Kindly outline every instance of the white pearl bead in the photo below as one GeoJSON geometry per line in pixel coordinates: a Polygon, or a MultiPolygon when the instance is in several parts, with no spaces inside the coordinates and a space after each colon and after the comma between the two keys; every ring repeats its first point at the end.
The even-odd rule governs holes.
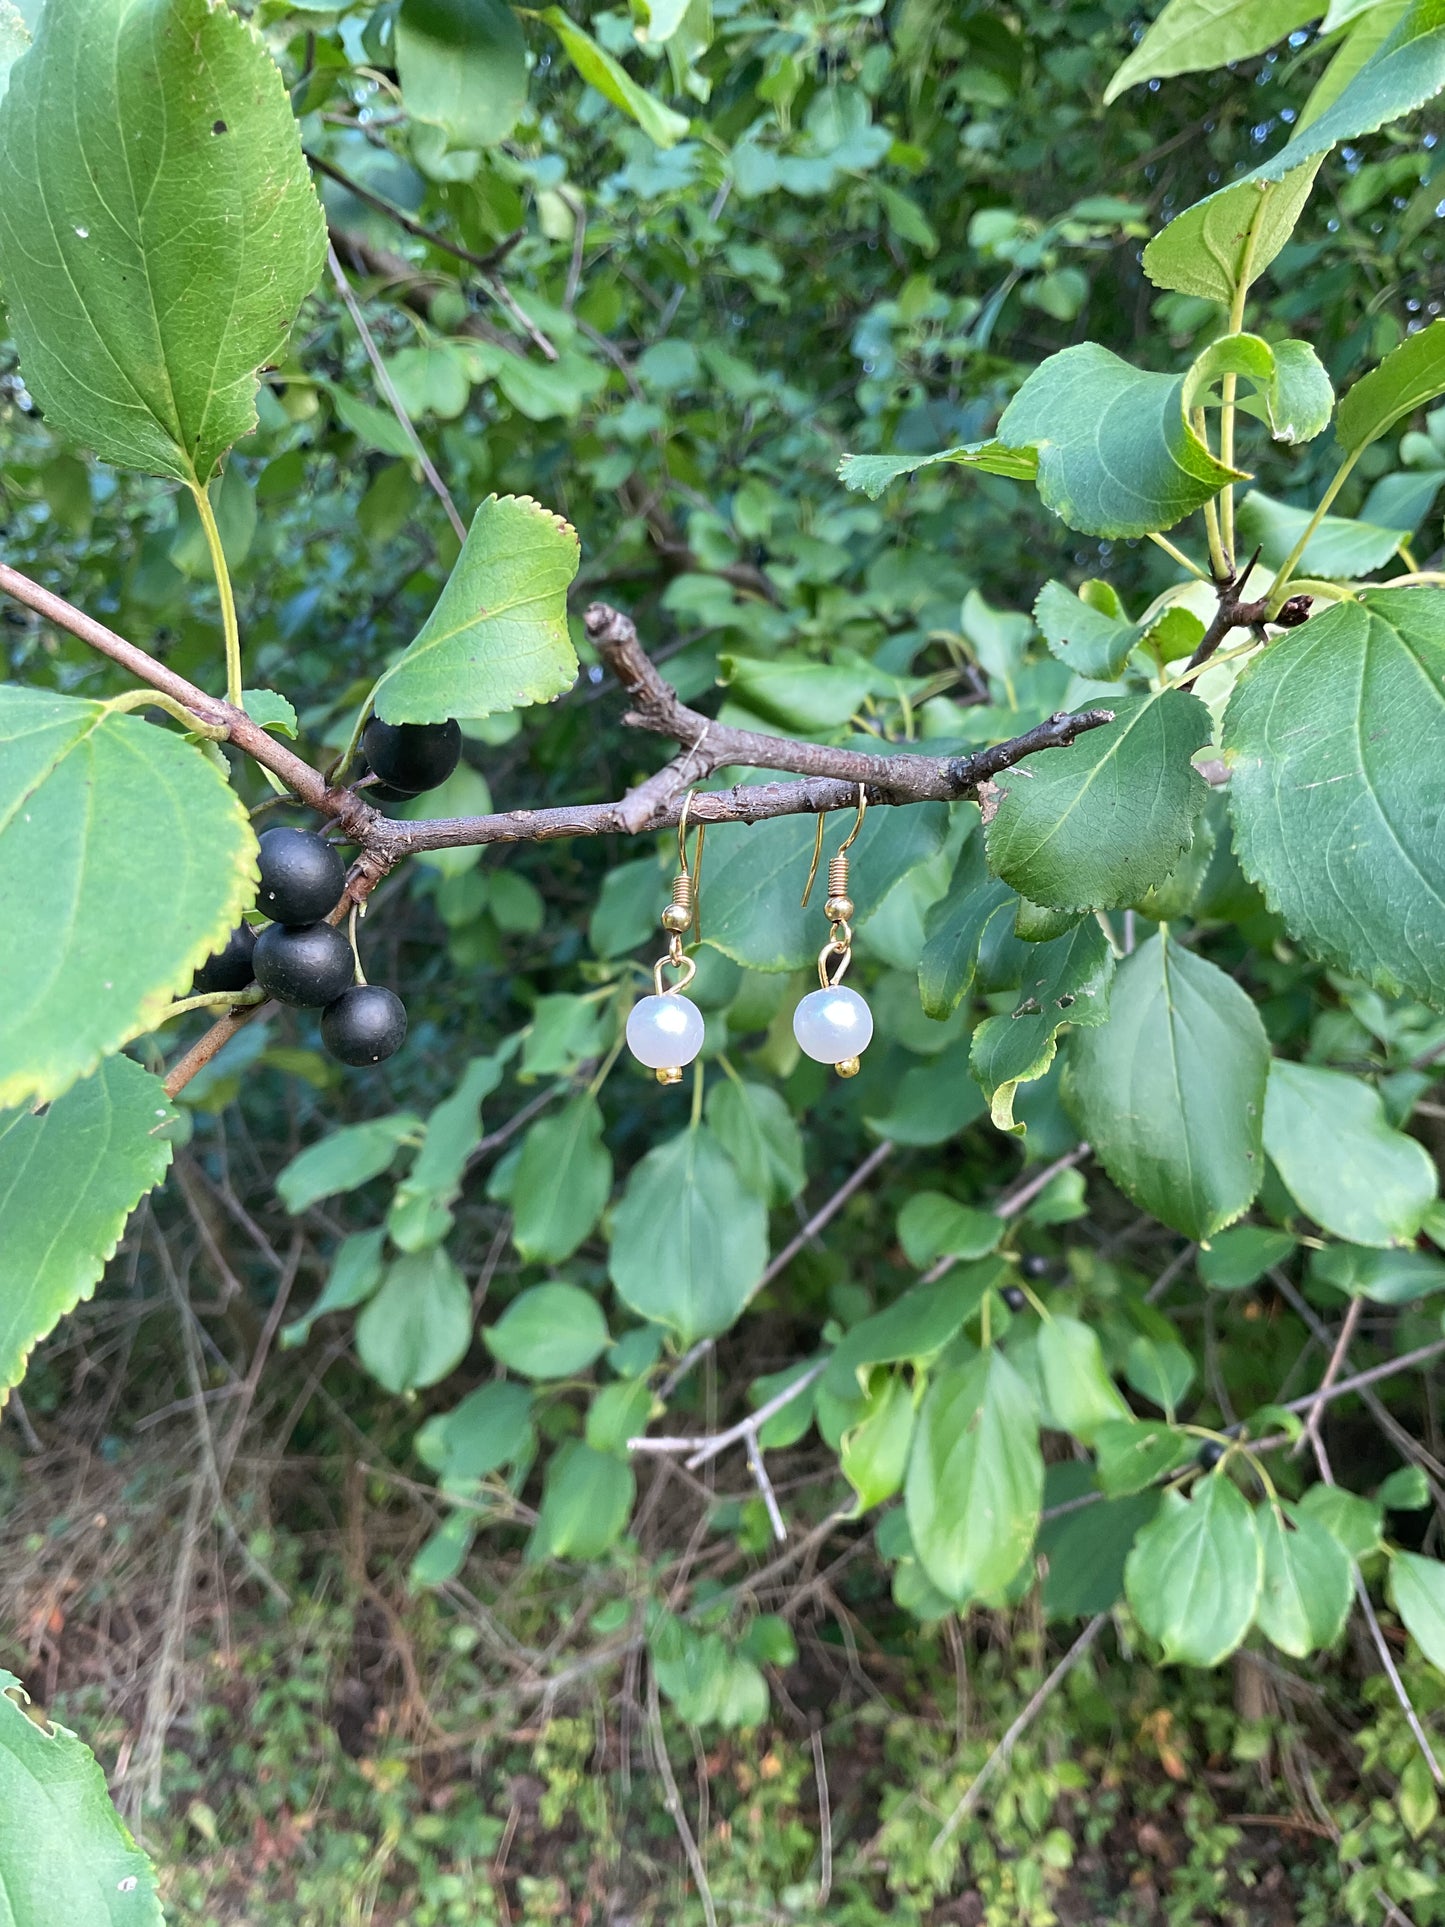
{"type": "Polygon", "coordinates": [[[675,991],[643,997],[629,1013],[626,1029],[626,1041],[633,1055],[648,1068],[656,1070],[678,1068],[691,1062],[699,1055],[704,1039],[704,1020],[701,1012],[691,1000],[675,991]]]}
{"type": "Polygon", "coordinates": [[[835,1065],[860,1055],[872,1038],[873,1019],[866,1001],[855,991],[845,985],[812,991],[801,999],[794,1013],[793,1027],[796,1040],[806,1055],[821,1063],[835,1065]]]}

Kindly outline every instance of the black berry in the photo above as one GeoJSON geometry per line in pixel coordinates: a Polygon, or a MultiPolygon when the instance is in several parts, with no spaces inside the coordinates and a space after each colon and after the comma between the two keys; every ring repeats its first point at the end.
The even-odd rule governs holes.
{"type": "Polygon", "coordinates": [[[349,941],[341,931],[322,921],[299,927],[289,927],[278,923],[268,926],[257,939],[253,958],[255,979],[270,996],[293,1006],[316,1007],[333,1003],[349,985],[354,977],[354,960],[349,941]]]}
{"type": "Polygon", "coordinates": [[[278,924],[294,926],[310,925],[325,917],[337,904],[345,884],[345,866],[338,850],[310,831],[278,826],[262,834],[259,844],[260,886],[257,906],[278,924]]]}
{"type": "Polygon", "coordinates": [[[1020,1270],[1023,1276],[1032,1280],[1041,1280],[1048,1276],[1051,1269],[1051,1261],[1041,1254],[1030,1254],[1023,1257],[1020,1262],[1020,1270]]]}
{"type": "Polygon", "coordinates": [[[1203,1471],[1208,1472],[1213,1470],[1221,1461],[1225,1455],[1225,1446],[1216,1440],[1207,1440],[1201,1444],[1196,1455],[1196,1462],[1203,1471]]]}
{"type": "Polygon", "coordinates": [[[221,949],[212,953],[195,973],[192,988],[196,994],[239,992],[247,988],[254,980],[252,957],[257,935],[250,924],[243,922],[234,929],[221,949]]]}
{"type": "Polygon", "coordinates": [[[1010,1311],[1017,1312],[1022,1310],[1027,1302],[1026,1294],[1021,1288],[1015,1285],[1003,1287],[1001,1294],[1004,1303],[1010,1311]]]}
{"type": "Polygon", "coordinates": [[[354,984],[327,1006],[321,1018],[321,1038],[329,1054],[351,1067],[375,1064],[397,1052],[407,1033],[407,1012],[401,999],[387,987],[354,984]]]}
{"type": "Polygon", "coordinates": [[[391,724],[374,717],[367,723],[361,744],[369,766],[382,784],[411,796],[436,787],[445,782],[456,769],[461,756],[462,736],[456,719],[434,724],[391,724]]]}

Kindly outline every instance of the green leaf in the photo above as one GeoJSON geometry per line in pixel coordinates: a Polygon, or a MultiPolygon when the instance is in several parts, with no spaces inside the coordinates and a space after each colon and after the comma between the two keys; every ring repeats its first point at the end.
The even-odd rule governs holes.
{"type": "Polygon", "coordinates": [[[1208,796],[1208,788],[1190,760],[1213,736],[1210,715],[1198,698],[1180,689],[1111,698],[1114,721],[1085,732],[1070,746],[1035,753],[995,779],[986,834],[987,859],[994,870],[1031,902],[1061,910],[1097,910],[1128,904],[1169,875],[1190,843],[1193,820],[1208,796]]]}
{"type": "Polygon", "coordinates": [[[1262,1583],[1263,1552],[1252,1509],[1228,1477],[1216,1472],[1197,1481],[1191,1500],[1167,1491],[1155,1519],[1141,1532],[1125,1566],[1126,1597],[1142,1627],[1163,1647],[1165,1661],[1211,1667],[1237,1648],[1251,1625],[1262,1583]]]}
{"type": "Polygon", "coordinates": [[[433,1108],[426,1122],[422,1142],[408,1175],[397,1187],[388,1216],[388,1231],[402,1250],[419,1250],[444,1238],[453,1223],[452,1205],[459,1194],[468,1162],[481,1137],[481,1105],[502,1080],[503,1062],[499,1055],[472,1058],[453,1093],[433,1108]]]}
{"type": "Polygon", "coordinates": [[[1065,1024],[1084,1027],[1101,1024],[1107,1018],[1109,993],[1116,967],[1115,956],[1098,924],[1090,919],[1054,941],[1033,945],[1013,1011],[986,1018],[974,1031],[969,1059],[974,1077],[990,1101],[992,1120],[999,1130],[1022,1133],[1024,1127],[1014,1121],[1013,1106],[1018,1084],[1042,1077],[1054,1060],[1058,1030],[1065,1024]]]}
{"type": "Polygon", "coordinates": [[[1417,1248],[1373,1249],[1352,1244],[1331,1246],[1314,1254],[1310,1268],[1311,1281],[1321,1281],[1339,1291],[1387,1305],[1409,1305],[1445,1289],[1445,1262],[1417,1248]]]}
{"type": "Polygon", "coordinates": [[[725,1078],[712,1086],[707,1095],[706,1114],[708,1124],[736,1167],[740,1179],[749,1191],[774,1206],[790,1202],[801,1193],[807,1178],[801,1129],[781,1092],[767,1085],[725,1078]]]}
{"type": "Polygon", "coordinates": [[[406,108],[411,118],[441,127],[449,149],[485,149],[506,140],[527,105],[526,43],[515,13],[505,0],[403,0],[395,25],[396,66],[406,108]]]}
{"type": "Polygon", "coordinates": [[[27,1716],[13,1695],[21,1689],[13,1674],[0,1669],[0,1885],[7,1927],[146,1927],[161,1927],[162,1915],[152,1868],[111,1804],[103,1772],[89,1750],[66,1728],[38,1723],[27,1716]]]}
{"type": "Polygon", "coordinates": [[[424,1462],[440,1475],[443,1485],[454,1489],[469,1486],[501,1468],[527,1458],[533,1445],[532,1393],[511,1381],[492,1381],[469,1394],[451,1411],[433,1416],[417,1435],[417,1449],[424,1462]]]}
{"type": "Polygon", "coordinates": [[[1429,1482],[1422,1467],[1411,1464],[1400,1466],[1383,1480],[1378,1490],[1377,1497],[1380,1504],[1387,1509],[1405,1511],[1423,1510],[1432,1503],[1429,1482]]]}
{"type": "MultiPolygon", "coordinates": [[[[1296,1248],[1297,1241],[1288,1233],[1268,1226],[1241,1225],[1217,1234],[1206,1249],[1201,1250],[1196,1259],[1196,1268],[1205,1285],[1219,1291],[1237,1291],[1253,1286],[1271,1267],[1284,1263],[1296,1248]]],[[[1268,1095],[1267,1091],[1265,1128],[1268,1133],[1268,1095]]]]}
{"type": "Polygon", "coordinates": [[[1194,431],[1184,409],[1185,377],[1140,371],[1098,344],[1085,342],[1052,355],[1029,375],[1000,420],[997,439],[1008,448],[1038,448],[1038,488],[1042,501],[1073,529],[1099,536],[1139,536],[1169,528],[1243,474],[1218,462],[1194,431]]]}
{"type": "Polygon", "coordinates": [[[495,1357],[508,1368],[530,1379],[543,1380],[571,1378],[589,1367],[612,1342],[601,1308],[590,1294],[573,1285],[555,1282],[533,1286],[512,1301],[497,1324],[482,1328],[485,1342],[495,1357]]]}
{"type": "Polygon", "coordinates": [[[1093,1444],[1096,1452],[1100,1488],[1109,1495],[1126,1495],[1139,1492],[1186,1464],[1196,1453],[1196,1441],[1167,1424],[1129,1419],[1108,1422],[1096,1428],[1093,1444]]]}
{"type": "Polygon", "coordinates": [[[1321,159],[1315,156],[1278,179],[1247,180],[1223,189],[1177,216],[1145,247],[1143,269],[1155,285],[1230,306],[1241,278],[1252,282],[1275,260],[1290,238],[1310,193],[1321,159]]]}
{"type": "Polygon", "coordinates": [[[594,1229],[612,1190],[612,1158],[603,1140],[604,1123],[596,1098],[585,1092],[531,1126],[524,1139],[510,1198],[514,1217],[513,1238],[519,1252],[530,1262],[557,1264],[570,1256],[594,1229]]]}
{"type": "Polygon", "coordinates": [[[1380,1545],[1383,1528],[1381,1508],[1377,1503],[1338,1487],[1320,1483],[1308,1489],[1295,1508],[1296,1516],[1306,1516],[1317,1523],[1340,1543],[1349,1558],[1358,1561],[1377,1549],[1380,1545]]]}
{"type": "Polygon", "coordinates": [[[894,480],[940,463],[949,463],[1016,480],[1034,481],[1038,467],[1037,452],[1032,448],[1010,449],[993,440],[966,444],[932,454],[920,456],[900,456],[845,454],[839,463],[838,474],[846,487],[877,499],[894,480]]]}
{"type": "Polygon", "coordinates": [[[588,1409],[585,1425],[586,1442],[595,1449],[625,1455],[628,1440],[644,1431],[652,1411],[655,1395],[646,1379],[639,1378],[608,1384],[596,1392],[588,1409]]]}
{"type": "Polygon", "coordinates": [[[1400,1550],[1390,1559],[1389,1588],[1392,1603],[1420,1650],[1437,1670],[1445,1673],[1445,1563],[1400,1550]]]}
{"type": "MultiPolygon", "coordinates": [[[[1385,565],[1406,540],[1406,532],[1355,519],[1326,515],[1311,536],[1297,566],[1304,572],[1330,580],[1343,581],[1357,579],[1385,565]]],[[[1259,548],[1266,568],[1277,569],[1289,556],[1311,520],[1313,511],[1275,500],[1255,488],[1238,503],[1237,522],[1240,544],[1259,548]]]]}
{"type": "Polygon", "coordinates": [[[613,1214],[610,1276],[621,1298],[638,1315],[670,1327],[683,1347],[727,1330],[741,1313],[759,1282],[768,1257],[766,1206],[743,1186],[736,1169],[710,1130],[690,1129],[651,1151],[633,1171],[613,1214]]]}
{"type": "Polygon", "coordinates": [[[799,661],[791,656],[775,662],[728,654],[719,659],[719,679],[739,703],[754,714],[784,728],[812,735],[845,725],[870,695],[888,692],[894,684],[861,658],[827,662],[799,661]]]}
{"type": "Polygon", "coordinates": [[[1336,440],[1345,453],[1360,450],[1388,431],[1398,421],[1445,392],[1445,319],[1435,321],[1408,338],[1348,391],[1341,402],[1336,428],[1336,440]]]}
{"type": "Polygon", "coordinates": [[[839,1466],[857,1496],[857,1511],[860,1515],[894,1495],[903,1484],[915,1427],[914,1395],[902,1376],[889,1373],[873,1390],[859,1420],[845,1431],[839,1445],[839,1466]]]}
{"type": "Polygon", "coordinates": [[[950,1342],[981,1303],[986,1289],[1002,1273],[999,1264],[983,1263],[956,1270],[931,1283],[913,1286],[891,1305],[859,1321],[841,1339],[830,1358],[823,1382],[826,1391],[839,1400],[856,1400],[869,1379],[870,1366],[928,1360],[950,1342]]]}
{"type": "Polygon", "coordinates": [[[1105,89],[1103,100],[1106,106],[1131,87],[1148,80],[1202,70],[1214,70],[1234,61],[1252,58],[1320,14],[1318,0],[1170,0],[1136,48],[1119,67],[1105,89]]]}
{"type": "Polygon", "coordinates": [[[436,1247],[415,1254],[405,1254],[392,1263],[380,1288],[356,1320],[356,1345],[362,1364],[385,1389],[395,1394],[435,1384],[448,1375],[466,1354],[472,1335],[471,1297],[465,1279],[444,1250],[436,1247]]]}
{"type": "Polygon", "coordinates": [[[612,1454],[600,1452],[586,1443],[570,1440],[560,1446],[548,1464],[537,1519],[525,1553],[531,1562],[552,1557],[586,1561],[598,1559],[620,1536],[627,1523],[635,1496],[635,1479],[630,1465],[612,1454]]]}
{"type": "Polygon", "coordinates": [[[1435,1166],[1423,1144],[1387,1125],[1380,1093],[1360,1079],[1342,1073],[1284,1061],[1274,1061],[1269,1074],[1263,1144],[1295,1202],[1328,1233],[1357,1245],[1377,1246],[1412,1244],[1439,1187],[1435,1166]]]}
{"type": "Polygon", "coordinates": [[[1333,411],[1334,397],[1328,374],[1312,348],[1302,341],[1288,340],[1272,345],[1253,333],[1226,334],[1207,346],[1197,357],[1186,375],[1183,405],[1188,413],[1209,405],[1222,405],[1223,394],[1213,392],[1227,374],[1243,378],[1251,385],[1237,394],[1240,410],[1266,422],[1274,439],[1291,444],[1311,440],[1325,428],[1333,411]]]}
{"type": "Polygon", "coordinates": [[[370,1231],[352,1234],[338,1246],[326,1284],[317,1300],[303,1317],[283,1328],[280,1339],[283,1350],[306,1343],[318,1318],[335,1311],[353,1308],[367,1301],[379,1287],[384,1273],[384,1229],[378,1227],[370,1231]]]}
{"type": "Polygon", "coordinates": [[[865,1124],[875,1135],[904,1145],[935,1146],[955,1138],[987,1110],[986,1100],[968,1069],[967,1043],[961,1040],[905,1072],[892,1094],[887,1109],[866,1115],[865,1124]]]}
{"type": "Polygon", "coordinates": [[[567,624],[566,597],[581,558],[578,537],[570,524],[527,497],[489,496],[476,511],[461,552],[436,605],[414,641],[377,682],[370,702],[376,714],[389,723],[441,722],[454,717],[478,718],[555,698],[571,686],[578,668],[567,624]]]}
{"type": "Polygon", "coordinates": [[[1270,1046],[1251,999],[1223,971],[1160,934],[1134,951],[1117,969],[1106,1023],[1071,1036],[1064,1085],[1065,1102],[1110,1176],[1134,1202],[1189,1238],[1205,1239],[1238,1217],[1253,1200],[1263,1176],[1262,1129],[1270,1046]]]}
{"type": "Polygon", "coordinates": [[[175,994],[185,994],[193,972],[225,939],[254,898],[256,845],[245,811],[223,775],[199,750],[172,731],[106,705],[30,689],[0,686],[0,902],[12,907],[0,923],[0,1105],[50,1100],[162,1016],[175,994]]]}
{"type": "Polygon", "coordinates": [[[230,10],[201,0],[48,0],[34,47],[15,67],[0,110],[0,281],[28,386],[44,410],[49,427],[115,463],[194,484],[208,482],[225,450],[254,427],[257,371],[280,357],[293,317],[320,274],[326,234],[283,80],[255,30],[230,10]]]}
{"type": "Polygon", "coordinates": [[[1097,1335],[1090,1327],[1067,1315],[1056,1315],[1041,1322],[1037,1337],[1038,1361],[1046,1406],[1044,1422],[1074,1435],[1086,1445],[1092,1444],[1102,1427],[1129,1419],[1129,1408],[1109,1376],[1097,1335]]]}
{"type": "Polygon", "coordinates": [[[421,1129],[420,1120],[412,1113],[395,1113],[335,1131],[298,1154],[279,1173],[275,1187],[286,1209],[294,1215],[328,1197],[353,1190],[389,1169],[401,1142],[421,1129]]]}
{"type": "Polygon", "coordinates": [[[1445,729],[1445,611],[1438,590],[1369,591],[1363,602],[1337,605],[1275,643],[1240,676],[1226,714],[1223,747],[1232,771],[1228,794],[1240,866],[1309,951],[1394,994],[1405,989],[1438,1006],[1445,1005],[1445,853],[1440,762],[1419,752],[1445,729]]]}
{"type": "Polygon", "coordinates": [[[1003,1235],[1004,1223],[995,1213],[964,1205],[937,1191],[918,1191],[909,1196],[898,1215],[897,1234],[909,1263],[921,1271],[943,1254],[966,1260],[980,1259],[995,1250],[1003,1235]]]}
{"type": "Polygon", "coordinates": [[[922,1008],[931,1019],[946,1020],[973,985],[984,931],[996,914],[1013,913],[1018,900],[1005,884],[989,875],[982,838],[972,834],[966,839],[947,893],[929,908],[925,921],[926,941],[919,960],[919,983],[922,1008]]]}
{"type": "Polygon", "coordinates": [[[298,734],[299,725],[294,706],[287,698],[270,689],[247,689],[242,692],[242,704],[248,716],[261,727],[294,740],[298,734]]]}
{"type": "Polygon", "coordinates": [[[1296,1659],[1333,1645],[1342,1630],[1354,1592],[1351,1562],[1334,1536],[1306,1514],[1293,1514],[1288,1522],[1280,1507],[1266,1504],[1255,1520],[1263,1546],[1263,1573],[1255,1623],[1277,1648],[1296,1659]]]}
{"type": "Polygon", "coordinates": [[[20,1382],[32,1347],[92,1290],[116,1248],[130,1211],[163,1177],[171,1161],[172,1145],[157,1133],[175,1117],[159,1080],[128,1059],[116,1056],[37,1115],[21,1110],[0,1113],[0,1407],[9,1388],[20,1382]]]}
{"type": "Polygon", "coordinates": [[[1034,618],[1052,653],[1081,676],[1104,681],[1114,680],[1121,674],[1129,655],[1142,639],[1145,629],[1087,601],[1057,581],[1049,581],[1040,592],[1034,604],[1034,618]]]}
{"type": "MultiPolygon", "coordinates": [[[[749,827],[714,832],[714,843],[708,845],[708,872],[704,895],[703,940],[741,964],[767,971],[793,971],[814,963],[826,930],[816,899],[805,910],[800,903],[814,838],[813,820],[797,816],[770,819],[749,827]]],[[[948,806],[940,803],[869,811],[850,855],[860,892],[854,926],[864,929],[895,883],[938,851],[947,828],[948,806]]]]}
{"type": "Polygon", "coordinates": [[[1051,1520],[1044,1520],[1037,1545],[1041,1564],[1047,1567],[1040,1592],[1040,1603],[1050,1619],[1082,1617],[1111,1611],[1124,1596],[1124,1571],[1127,1557],[1141,1529],[1155,1516],[1159,1502],[1158,1494],[1142,1493],[1133,1496],[1103,1500],[1051,1520]]]}
{"type": "Polygon", "coordinates": [[[554,31],[581,78],[636,122],[658,147],[669,148],[689,133],[689,118],[670,109],[633,81],[622,66],[564,12],[559,5],[543,9],[539,17],[554,31]]]}
{"type": "Polygon", "coordinates": [[[1018,1574],[1034,1543],[1043,1490],[1043,1464],[1038,1445],[1036,1410],[1026,1384],[1000,1352],[992,1351],[939,1374],[928,1390],[921,1408],[905,1486],[905,1508],[919,1562],[934,1586],[957,1606],[998,1593],[1018,1574]]]}
{"type": "Polygon", "coordinates": [[[1125,1358],[1125,1375],[1135,1391],[1161,1409],[1172,1419],[1176,1409],[1187,1393],[1195,1378],[1195,1364],[1189,1351],[1178,1341],[1142,1332],[1130,1342],[1125,1358]]]}

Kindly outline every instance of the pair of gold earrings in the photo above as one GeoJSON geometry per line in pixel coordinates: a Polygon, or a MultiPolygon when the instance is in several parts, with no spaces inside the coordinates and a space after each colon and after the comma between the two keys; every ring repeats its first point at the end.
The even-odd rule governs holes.
{"type": "MultiPolygon", "coordinates": [[[[699,889],[705,825],[699,825],[692,868],[687,862],[686,835],[692,796],[688,793],[678,823],[679,872],[661,919],[669,946],[653,967],[654,993],[639,1000],[629,1015],[625,1037],[631,1051],[665,1086],[680,1083],[684,1066],[697,1058],[704,1040],[704,1016],[684,993],[696,973],[696,963],[684,952],[683,937],[690,927],[701,938],[699,889]],[[675,982],[664,988],[664,971],[676,972],[675,982]]],[[[851,961],[855,906],[849,894],[849,850],[861,831],[867,806],[865,789],[859,784],[857,814],[851,831],[829,861],[826,909],[830,934],[817,959],[820,988],[802,997],[793,1016],[794,1035],[802,1051],[815,1061],[832,1065],[841,1077],[854,1077],[873,1032],[872,1014],[864,998],[842,982],[851,961]]],[[[810,871],[801,902],[807,906],[821,858],[824,818],[820,813],[810,871]]]]}

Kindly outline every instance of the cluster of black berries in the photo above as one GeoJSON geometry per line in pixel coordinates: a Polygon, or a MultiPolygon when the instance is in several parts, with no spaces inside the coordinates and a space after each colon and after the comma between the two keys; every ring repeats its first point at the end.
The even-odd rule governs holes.
{"type": "MultiPolygon", "coordinates": [[[[407,1014],[401,999],[387,987],[353,983],[354,961],[348,937],[325,919],[341,898],[346,869],[338,850],[315,833],[279,826],[264,833],[259,840],[260,887],[256,906],[272,920],[259,932],[243,922],[197,972],[193,986],[197,993],[240,992],[254,981],[271,997],[289,1005],[322,1009],[321,1036],[328,1053],[350,1066],[380,1063],[400,1048],[407,1031],[407,1014]]],[[[462,735],[455,720],[437,725],[389,725],[372,718],[363,738],[370,769],[393,794],[409,797],[444,782],[459,762],[462,735]]]]}

